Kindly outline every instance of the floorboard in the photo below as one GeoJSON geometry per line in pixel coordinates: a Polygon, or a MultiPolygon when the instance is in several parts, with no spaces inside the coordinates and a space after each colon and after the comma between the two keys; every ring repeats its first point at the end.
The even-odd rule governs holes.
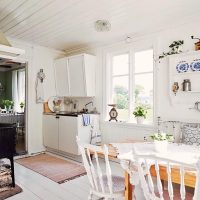
{"type": "MultiPolygon", "coordinates": [[[[23,190],[23,192],[12,197],[8,198],[8,200],[87,200],[88,198],[90,186],[89,187],[89,182],[87,178],[87,176],[82,176],[73,180],[68,181],[62,184],[59,184],[33,171],[20,165],[20,164],[15,163],[15,172],[16,182],[23,190]]],[[[111,162],[111,166],[113,170],[113,173],[119,175],[123,175],[123,171],[119,163],[111,162]]],[[[104,166],[104,162],[102,160],[99,165],[104,166]]]]}

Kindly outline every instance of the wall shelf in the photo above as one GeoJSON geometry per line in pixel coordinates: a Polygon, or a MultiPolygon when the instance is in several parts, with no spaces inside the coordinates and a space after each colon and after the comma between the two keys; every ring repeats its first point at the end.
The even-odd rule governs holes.
{"type": "Polygon", "coordinates": [[[174,76],[178,76],[191,75],[200,75],[200,71],[190,71],[188,72],[178,73],[178,72],[174,74],[174,76]]]}
{"type": "Polygon", "coordinates": [[[176,93],[200,93],[200,91],[179,91],[176,93]]]}
{"type": "Polygon", "coordinates": [[[180,62],[184,61],[188,63],[190,65],[194,60],[199,59],[200,59],[200,51],[190,51],[192,52],[183,53],[171,56],[169,56],[169,94],[172,105],[179,104],[186,104],[191,106],[195,102],[200,100],[200,71],[193,71],[190,69],[186,72],[178,73],[176,67],[180,62]],[[182,91],[182,84],[184,80],[185,79],[190,79],[191,83],[192,91],[182,91]],[[173,87],[174,82],[178,82],[179,88],[179,89],[175,95],[172,90],[172,85],[173,87]]]}

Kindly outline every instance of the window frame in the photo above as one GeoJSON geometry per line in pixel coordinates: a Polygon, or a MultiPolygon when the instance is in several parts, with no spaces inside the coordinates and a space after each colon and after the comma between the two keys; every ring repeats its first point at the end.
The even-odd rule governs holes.
{"type": "MultiPolygon", "coordinates": [[[[128,52],[129,58],[129,71],[128,75],[129,83],[128,87],[129,91],[128,98],[128,121],[118,121],[121,123],[136,125],[136,123],[134,122],[130,122],[131,117],[134,107],[134,95],[132,95],[130,91],[134,91],[135,85],[135,76],[137,75],[148,74],[152,74],[153,78],[153,110],[152,108],[153,114],[152,123],[148,124],[143,124],[143,126],[154,126],[155,124],[155,113],[156,115],[155,106],[155,102],[156,98],[155,91],[155,62],[153,59],[153,67],[152,71],[142,72],[135,72],[135,53],[142,51],[149,50],[153,49],[153,56],[155,53],[155,49],[153,44],[148,45],[144,45],[141,49],[141,47],[138,42],[138,45],[130,45],[127,47],[123,48],[123,50],[118,50],[114,49],[106,52],[105,63],[106,61],[106,71],[105,69],[106,77],[106,84],[107,88],[105,88],[106,92],[106,99],[104,102],[104,121],[108,121],[109,117],[108,115],[109,109],[107,105],[108,103],[112,103],[111,101],[113,89],[113,77],[121,77],[116,75],[113,76],[113,70],[112,72],[113,66],[113,57],[118,55],[127,54],[128,52]]],[[[122,75],[121,76],[126,76],[124,75],[126,74],[122,75]]]]}

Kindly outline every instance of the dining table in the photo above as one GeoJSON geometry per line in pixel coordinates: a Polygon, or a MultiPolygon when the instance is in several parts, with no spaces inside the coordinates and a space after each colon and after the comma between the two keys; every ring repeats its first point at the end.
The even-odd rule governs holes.
{"type": "MultiPolygon", "coordinates": [[[[134,192],[133,189],[133,185],[135,186],[139,185],[139,176],[138,176],[134,158],[133,148],[141,155],[158,156],[156,157],[178,161],[183,162],[187,164],[195,164],[199,162],[200,152],[200,147],[191,145],[187,145],[180,143],[168,143],[167,151],[163,152],[157,152],[155,148],[155,144],[152,142],[137,142],[135,143],[110,143],[109,146],[110,149],[109,153],[111,157],[119,159],[121,165],[124,170],[125,174],[125,200],[132,200],[134,192]]],[[[190,187],[195,188],[196,178],[196,171],[186,171],[185,176],[185,185],[190,187]]],[[[173,167],[171,172],[172,178],[172,182],[180,184],[180,171],[173,167]]],[[[160,177],[162,182],[167,181],[167,174],[165,166],[160,166],[160,177]]],[[[156,176],[155,168],[153,164],[150,169],[151,176],[156,176]]]]}

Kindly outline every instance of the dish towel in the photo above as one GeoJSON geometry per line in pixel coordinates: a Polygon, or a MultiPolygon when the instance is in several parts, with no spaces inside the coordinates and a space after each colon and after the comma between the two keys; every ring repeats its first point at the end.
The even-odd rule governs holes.
{"type": "Polygon", "coordinates": [[[90,125],[90,115],[88,114],[82,114],[83,122],[83,126],[87,126],[90,125]]]}
{"type": "Polygon", "coordinates": [[[41,81],[40,81],[37,77],[35,86],[36,94],[36,103],[43,103],[44,101],[44,94],[43,85],[41,81]]]}

